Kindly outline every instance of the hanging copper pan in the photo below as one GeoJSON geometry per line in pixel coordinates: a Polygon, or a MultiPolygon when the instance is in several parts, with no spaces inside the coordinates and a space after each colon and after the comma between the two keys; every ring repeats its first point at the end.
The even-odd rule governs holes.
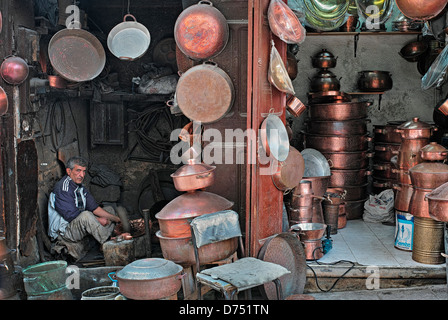
{"type": "Polygon", "coordinates": [[[106,62],[106,58],[104,49],[100,41],[89,32],[82,29],[62,29],[55,34],[50,40],[48,48],[48,54],[51,64],[56,72],[61,76],[67,80],[77,82],[89,81],[95,79],[102,71],[106,62]]]}
{"type": "Polygon", "coordinates": [[[276,171],[272,174],[272,178],[273,182],[277,189],[283,191],[287,191],[292,189],[299,185],[304,173],[305,167],[304,159],[300,152],[296,149],[290,145],[289,154],[284,162],[278,162],[276,171]]]}
{"type": "Polygon", "coordinates": [[[178,105],[184,115],[192,121],[198,121],[205,124],[215,122],[224,117],[232,107],[234,100],[234,87],[230,78],[226,72],[219,68],[217,64],[212,62],[205,62],[189,69],[180,76],[176,90],[176,97],[178,105]]]}
{"type": "Polygon", "coordinates": [[[29,68],[27,62],[23,59],[19,57],[15,56],[11,56],[6,58],[5,58],[0,67],[1,76],[6,83],[14,85],[18,85],[24,82],[27,78],[29,74],[29,68]]]}
{"type": "Polygon", "coordinates": [[[8,107],[9,103],[8,102],[8,98],[5,91],[1,86],[0,88],[0,116],[4,115],[8,111],[8,107]]]}
{"type": "Polygon", "coordinates": [[[401,135],[402,139],[428,139],[432,136],[433,132],[437,130],[437,128],[425,122],[420,121],[418,117],[414,117],[413,119],[402,124],[397,127],[394,131],[401,135]]]}
{"type": "Polygon", "coordinates": [[[209,59],[218,55],[223,51],[227,44],[229,36],[229,28],[226,19],[222,13],[214,7],[211,1],[199,1],[198,4],[186,8],[177,18],[174,28],[174,37],[177,45],[184,54],[193,60],[204,60],[209,59]]]}

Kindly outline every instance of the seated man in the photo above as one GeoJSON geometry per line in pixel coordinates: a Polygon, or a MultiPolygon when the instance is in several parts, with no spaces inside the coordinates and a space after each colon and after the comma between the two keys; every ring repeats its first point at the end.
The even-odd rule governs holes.
{"type": "Polygon", "coordinates": [[[49,225],[49,235],[52,240],[58,240],[67,246],[69,254],[76,260],[81,259],[87,253],[85,246],[86,236],[90,235],[101,244],[107,241],[115,228],[115,224],[120,222],[120,218],[115,215],[115,210],[111,207],[101,208],[87,189],[82,184],[85,177],[88,164],[84,158],[80,157],[74,157],[69,159],[66,165],[66,170],[67,174],[56,184],[53,191],[50,196],[48,209],[49,225]]]}

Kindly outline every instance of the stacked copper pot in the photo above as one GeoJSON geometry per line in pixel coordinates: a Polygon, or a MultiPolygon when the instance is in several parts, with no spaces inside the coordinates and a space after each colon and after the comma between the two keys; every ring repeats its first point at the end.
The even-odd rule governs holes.
{"type": "Polygon", "coordinates": [[[373,125],[374,140],[374,144],[373,148],[374,152],[373,161],[373,175],[372,190],[374,194],[378,194],[387,189],[392,189],[394,184],[397,184],[398,175],[395,166],[392,162],[394,157],[398,155],[401,142],[401,135],[394,130],[405,121],[390,121],[383,125],[373,125]]]}
{"type": "Polygon", "coordinates": [[[324,177],[303,178],[293,191],[289,208],[289,226],[300,223],[309,223],[314,222],[323,223],[323,216],[321,202],[328,183],[328,177],[324,177]]]}
{"type": "Polygon", "coordinates": [[[306,148],[312,148],[321,152],[327,159],[330,165],[331,173],[329,188],[341,188],[346,190],[345,201],[346,219],[356,219],[361,218],[364,210],[364,203],[368,195],[368,176],[372,173],[369,169],[369,158],[373,155],[369,150],[369,143],[371,139],[368,134],[367,127],[367,109],[371,102],[363,101],[340,101],[328,103],[309,103],[309,119],[304,137],[306,148]]]}
{"type": "Polygon", "coordinates": [[[397,183],[392,187],[396,190],[395,199],[395,209],[399,211],[409,213],[409,208],[412,195],[414,190],[409,172],[410,169],[423,161],[420,150],[428,144],[429,144],[434,127],[425,122],[419,120],[419,118],[415,118],[398,126],[395,131],[400,134],[402,140],[399,149],[398,155],[395,163],[396,169],[394,170],[397,174],[397,183]]]}
{"type": "MultiPolygon", "coordinates": [[[[220,196],[203,190],[214,183],[215,167],[191,159],[188,163],[184,165],[171,175],[177,190],[186,192],[169,202],[156,216],[159,223],[160,229],[156,234],[159,240],[163,256],[166,259],[174,262],[183,266],[190,266],[196,264],[194,249],[192,243],[190,221],[195,218],[202,215],[231,209],[234,203],[220,196]]],[[[236,250],[238,245],[237,238],[227,240],[203,246],[198,249],[199,259],[201,264],[205,264],[224,259],[233,254],[236,250]]]]}

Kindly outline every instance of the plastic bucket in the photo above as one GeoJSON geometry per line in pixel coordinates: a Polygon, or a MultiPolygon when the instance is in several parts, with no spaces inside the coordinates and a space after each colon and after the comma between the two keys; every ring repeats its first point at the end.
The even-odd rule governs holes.
{"type": "Polygon", "coordinates": [[[86,290],[82,294],[81,300],[115,300],[115,299],[120,293],[120,291],[118,287],[110,286],[102,286],[104,287],[99,287],[86,290]]]}
{"type": "Polygon", "coordinates": [[[408,251],[412,251],[413,247],[414,222],[414,216],[409,213],[405,212],[397,211],[396,214],[395,242],[394,245],[397,249],[408,251]]]}
{"type": "Polygon", "coordinates": [[[67,262],[63,261],[53,261],[49,262],[46,262],[30,266],[23,270],[23,279],[25,290],[28,296],[39,295],[43,295],[57,291],[66,287],[65,283],[67,276],[66,274],[67,262]]]}

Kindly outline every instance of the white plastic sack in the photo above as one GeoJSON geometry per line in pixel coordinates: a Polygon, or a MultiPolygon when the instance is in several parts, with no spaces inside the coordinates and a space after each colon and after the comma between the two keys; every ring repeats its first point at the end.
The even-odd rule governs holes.
{"type": "Polygon", "coordinates": [[[393,222],[395,218],[394,211],[394,193],[392,189],[388,189],[383,191],[379,194],[374,196],[370,195],[368,200],[364,203],[364,209],[363,220],[367,222],[373,222],[377,223],[386,222],[393,222]]]}

